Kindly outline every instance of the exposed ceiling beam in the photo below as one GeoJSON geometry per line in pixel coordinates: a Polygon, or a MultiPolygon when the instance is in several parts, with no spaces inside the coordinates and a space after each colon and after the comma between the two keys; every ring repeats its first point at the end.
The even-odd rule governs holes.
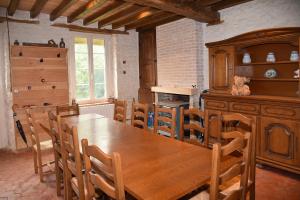
{"type": "Polygon", "coordinates": [[[20,1],[21,0],[10,0],[10,2],[8,6],[7,11],[9,16],[13,16],[17,8],[20,1]]]}
{"type": "Polygon", "coordinates": [[[75,3],[78,1],[76,0],[63,0],[58,7],[55,8],[50,15],[50,20],[53,21],[59,17],[70,7],[75,3]]]}
{"type": "Polygon", "coordinates": [[[187,3],[183,2],[185,1],[171,0],[124,0],[127,2],[135,3],[141,5],[155,8],[173,13],[184,16],[191,19],[202,22],[209,22],[218,21],[220,20],[220,16],[218,12],[210,10],[210,9],[198,6],[197,5],[194,1],[190,1],[187,3]]]}
{"type": "Polygon", "coordinates": [[[176,16],[177,15],[172,13],[161,11],[157,13],[157,14],[146,17],[139,20],[135,22],[129,24],[125,26],[125,30],[129,30],[138,28],[143,26],[147,26],[147,25],[155,23],[165,19],[168,18],[176,16]]]}
{"type": "Polygon", "coordinates": [[[129,16],[123,19],[113,23],[112,26],[113,29],[117,29],[121,27],[131,23],[139,20],[143,18],[147,17],[156,13],[160,12],[162,12],[157,9],[153,8],[145,7],[144,9],[139,12],[129,16]]]}
{"type": "Polygon", "coordinates": [[[105,29],[91,28],[85,27],[69,24],[57,23],[53,23],[55,24],[50,25],[55,27],[66,28],[70,30],[70,31],[81,32],[90,33],[107,34],[109,35],[114,34],[129,34],[129,33],[125,31],[113,30],[109,29],[105,29]]]}
{"type": "Polygon", "coordinates": [[[196,2],[199,3],[197,4],[204,6],[208,6],[219,2],[223,0],[201,0],[196,2]]]}
{"type": "Polygon", "coordinates": [[[0,23],[7,21],[12,22],[19,23],[34,24],[38,24],[41,23],[37,20],[30,20],[18,19],[7,17],[0,17],[0,23]]]}
{"type": "Polygon", "coordinates": [[[114,21],[119,20],[123,18],[124,20],[124,17],[128,16],[128,14],[136,13],[139,12],[145,8],[142,7],[137,5],[131,4],[132,5],[127,8],[128,9],[124,9],[117,13],[113,15],[108,16],[103,18],[98,22],[98,26],[99,28],[113,23],[114,21]]]}
{"type": "Polygon", "coordinates": [[[79,19],[84,17],[88,14],[91,13],[102,6],[104,3],[108,1],[109,0],[90,0],[88,3],[80,7],[69,16],[68,17],[67,19],[68,23],[71,23],[79,19]]]}
{"type": "Polygon", "coordinates": [[[141,27],[137,28],[137,31],[141,31],[153,28],[157,26],[158,26],[172,22],[183,18],[183,16],[176,15],[172,15],[174,16],[167,17],[163,19],[156,22],[151,23],[147,25],[145,25],[141,27]]]}
{"type": "Polygon", "coordinates": [[[217,10],[221,10],[227,8],[240,4],[245,3],[250,1],[254,1],[252,0],[223,0],[219,2],[212,5],[211,4],[211,9],[217,11],[217,10]]]}
{"type": "MultiPolygon", "coordinates": [[[[117,0],[111,0],[106,3],[97,11],[83,20],[83,24],[86,25],[88,25],[98,21],[99,19],[108,13],[115,12],[117,11],[114,9],[120,9],[124,8],[121,6],[125,3],[124,2],[117,0]]],[[[126,6],[130,5],[128,4],[124,5],[126,6]]]]}
{"type": "Polygon", "coordinates": [[[33,18],[37,17],[40,13],[43,8],[47,2],[49,0],[36,0],[33,6],[30,11],[30,17],[33,18]]]}

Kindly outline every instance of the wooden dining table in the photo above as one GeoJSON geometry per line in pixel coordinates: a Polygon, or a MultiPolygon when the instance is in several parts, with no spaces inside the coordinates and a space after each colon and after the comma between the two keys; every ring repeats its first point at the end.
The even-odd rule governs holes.
{"type": "MultiPolygon", "coordinates": [[[[95,114],[82,115],[63,118],[62,122],[78,128],[78,135],[80,140],[86,138],[90,144],[96,145],[103,151],[108,154],[112,154],[113,152],[117,152],[121,154],[122,170],[125,190],[130,194],[137,199],[177,199],[182,197],[207,183],[210,179],[211,172],[212,154],[210,149],[205,148],[155,134],[149,131],[141,129],[95,114]]],[[[238,158],[231,158],[224,161],[223,167],[234,162],[238,158]]]]}

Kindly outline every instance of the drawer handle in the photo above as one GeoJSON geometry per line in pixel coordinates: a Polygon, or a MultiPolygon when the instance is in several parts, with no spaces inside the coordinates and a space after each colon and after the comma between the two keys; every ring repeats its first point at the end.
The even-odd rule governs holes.
{"type": "Polygon", "coordinates": [[[40,61],[41,63],[44,62],[43,58],[41,58],[40,61]]]}
{"type": "Polygon", "coordinates": [[[57,57],[60,58],[61,54],[59,53],[58,52],[57,57]]]}
{"type": "Polygon", "coordinates": [[[19,56],[23,56],[22,52],[19,52],[19,56]]]}

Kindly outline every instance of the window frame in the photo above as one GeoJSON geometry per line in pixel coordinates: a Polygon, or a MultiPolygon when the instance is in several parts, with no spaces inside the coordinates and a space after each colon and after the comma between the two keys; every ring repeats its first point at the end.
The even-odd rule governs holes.
{"type": "Polygon", "coordinates": [[[102,37],[98,35],[97,36],[91,35],[85,35],[77,34],[72,37],[73,41],[72,40],[73,48],[73,61],[74,65],[73,79],[74,83],[72,88],[73,92],[73,96],[79,104],[96,104],[108,102],[108,87],[109,89],[108,82],[108,66],[110,62],[109,61],[109,54],[110,48],[108,47],[109,41],[107,40],[109,39],[104,36],[102,37]],[[88,56],[88,63],[89,85],[89,95],[90,95],[89,99],[86,99],[78,100],[76,96],[77,83],[76,76],[76,61],[75,42],[75,38],[86,38],[87,42],[88,56]],[[95,83],[94,63],[93,40],[95,39],[99,39],[104,41],[105,64],[104,69],[104,97],[102,98],[96,98],[95,95],[95,83]]]}

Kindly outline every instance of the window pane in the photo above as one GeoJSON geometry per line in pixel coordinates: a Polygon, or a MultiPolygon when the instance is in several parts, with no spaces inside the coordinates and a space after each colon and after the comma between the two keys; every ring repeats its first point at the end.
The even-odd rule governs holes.
{"type": "Polygon", "coordinates": [[[77,69],[76,72],[76,83],[79,84],[84,84],[89,85],[89,71],[85,69],[77,69]]]}
{"type": "Polygon", "coordinates": [[[88,99],[90,98],[89,91],[89,85],[83,84],[81,85],[76,85],[76,99],[79,100],[88,99]]]}
{"type": "Polygon", "coordinates": [[[100,83],[96,83],[95,86],[95,92],[94,92],[95,94],[95,98],[104,98],[105,96],[105,85],[100,83]]]}
{"type": "Polygon", "coordinates": [[[106,97],[105,96],[105,70],[106,66],[105,59],[105,51],[104,40],[98,39],[93,39],[93,50],[94,78],[94,90],[95,98],[97,99],[106,97]]]}
{"type": "Polygon", "coordinates": [[[89,99],[90,97],[90,87],[89,82],[90,78],[89,69],[88,49],[87,40],[86,38],[75,38],[75,55],[76,75],[76,98],[79,100],[85,99],[89,99]]]}
{"type": "Polygon", "coordinates": [[[94,63],[94,68],[105,68],[105,56],[104,52],[103,54],[94,53],[93,55],[94,63]]]}
{"type": "Polygon", "coordinates": [[[105,74],[103,73],[105,73],[104,69],[94,69],[95,83],[104,83],[104,78],[105,74]]]}

